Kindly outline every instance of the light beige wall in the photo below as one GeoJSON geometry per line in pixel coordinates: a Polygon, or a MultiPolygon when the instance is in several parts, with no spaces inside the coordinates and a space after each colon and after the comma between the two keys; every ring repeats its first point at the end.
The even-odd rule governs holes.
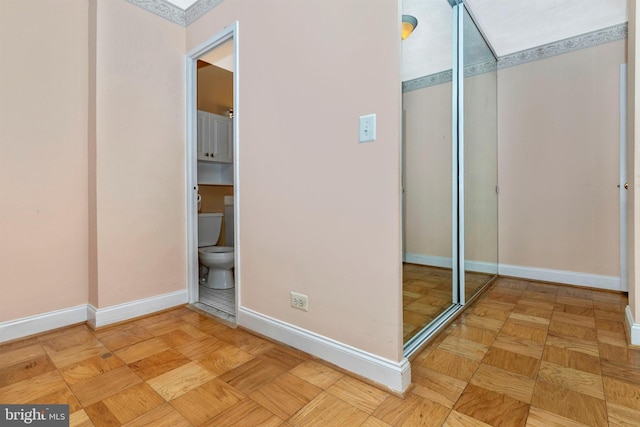
{"type": "Polygon", "coordinates": [[[402,358],[400,214],[400,46],[398,22],[399,6],[398,1],[288,0],[269,1],[227,0],[187,28],[187,46],[190,50],[238,19],[240,32],[239,75],[240,85],[238,119],[240,142],[239,162],[240,176],[236,188],[239,203],[241,279],[240,292],[241,306],[392,360],[402,358]],[[358,144],[358,116],[377,113],[377,142],[358,144]],[[289,291],[301,292],[309,296],[309,312],[303,312],[289,307],[289,291]],[[305,19],[287,20],[293,11],[305,19]]]}
{"type": "Polygon", "coordinates": [[[405,160],[405,250],[407,254],[448,258],[452,258],[452,95],[452,83],[447,83],[403,93],[405,160]]]}
{"type": "Polygon", "coordinates": [[[619,276],[618,156],[619,149],[619,66],[626,61],[626,41],[618,41],[500,70],[498,78],[499,178],[500,195],[499,210],[499,239],[500,263],[612,276],[619,276]]]}
{"type": "Polygon", "coordinates": [[[497,150],[498,146],[497,121],[497,72],[496,70],[464,78],[464,156],[463,160],[464,170],[464,260],[471,262],[466,267],[471,271],[479,269],[485,272],[497,273],[498,253],[498,203],[496,191],[498,170],[497,150]]]}
{"type": "Polygon", "coordinates": [[[87,145],[87,99],[88,95],[87,4],[84,0],[33,0],[29,1],[3,0],[0,4],[0,167],[0,286],[3,296],[0,300],[0,322],[87,303],[87,145]]]}
{"type": "Polygon", "coordinates": [[[96,25],[95,124],[95,159],[90,162],[96,182],[95,195],[95,248],[89,248],[97,253],[97,270],[92,285],[93,304],[101,308],[186,288],[185,243],[185,213],[184,158],[185,154],[184,119],[184,64],[185,32],[183,28],[124,1],[97,1],[96,25]]]}

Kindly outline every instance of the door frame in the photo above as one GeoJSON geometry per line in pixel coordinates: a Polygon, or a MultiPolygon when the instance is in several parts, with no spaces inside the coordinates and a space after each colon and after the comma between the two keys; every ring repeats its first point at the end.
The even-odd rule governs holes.
{"type": "Polygon", "coordinates": [[[620,172],[618,185],[619,189],[620,247],[620,290],[628,292],[629,288],[628,279],[628,263],[627,254],[628,246],[627,223],[628,219],[627,210],[627,197],[628,190],[623,187],[628,182],[627,169],[627,118],[628,114],[627,109],[627,64],[620,64],[620,141],[619,166],[620,172]]]}
{"type": "Polygon", "coordinates": [[[452,303],[465,306],[465,254],[464,250],[465,222],[464,197],[465,192],[464,185],[464,77],[464,11],[466,6],[462,1],[458,0],[453,8],[453,45],[454,52],[452,64],[452,192],[452,303]]]}
{"type": "Polygon", "coordinates": [[[199,271],[197,227],[197,199],[198,189],[197,168],[197,60],[206,53],[229,40],[233,40],[234,46],[233,97],[233,174],[234,196],[234,257],[235,295],[236,299],[235,312],[236,319],[240,300],[240,294],[239,290],[241,285],[240,268],[240,246],[239,195],[240,189],[238,176],[240,168],[239,129],[240,106],[239,99],[239,22],[235,21],[187,53],[185,57],[186,77],[185,105],[186,117],[185,172],[186,190],[185,194],[186,216],[186,274],[188,297],[188,301],[191,305],[199,300],[199,271]]]}

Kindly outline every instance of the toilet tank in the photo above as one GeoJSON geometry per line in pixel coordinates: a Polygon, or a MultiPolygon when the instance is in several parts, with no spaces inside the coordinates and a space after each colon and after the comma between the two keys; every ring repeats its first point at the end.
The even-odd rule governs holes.
{"type": "Polygon", "coordinates": [[[198,215],[198,247],[213,246],[217,244],[220,235],[223,213],[202,213],[198,215]]]}

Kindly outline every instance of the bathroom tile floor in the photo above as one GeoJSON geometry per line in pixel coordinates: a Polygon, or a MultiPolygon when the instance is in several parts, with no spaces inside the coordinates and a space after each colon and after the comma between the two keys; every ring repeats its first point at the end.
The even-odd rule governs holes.
{"type": "Polygon", "coordinates": [[[628,346],[623,322],[627,295],[563,286],[500,278],[411,362],[413,387],[402,399],[348,375],[304,353],[228,326],[203,314],[182,307],[96,331],[83,324],[0,345],[0,402],[5,404],[46,403],[69,403],[72,426],[370,426],[637,426],[640,419],[640,349],[628,346]]]}
{"type": "Polygon", "coordinates": [[[222,318],[228,321],[235,322],[235,288],[229,289],[212,289],[200,284],[199,289],[199,298],[198,303],[195,304],[197,308],[222,318]]]}

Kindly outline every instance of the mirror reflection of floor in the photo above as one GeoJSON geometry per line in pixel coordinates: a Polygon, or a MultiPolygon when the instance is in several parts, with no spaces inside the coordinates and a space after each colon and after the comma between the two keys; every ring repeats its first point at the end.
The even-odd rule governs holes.
{"type": "MultiPolygon", "coordinates": [[[[403,267],[403,339],[405,343],[431,322],[441,313],[452,305],[452,270],[450,269],[405,263],[403,267]]],[[[471,298],[478,290],[494,277],[494,275],[482,273],[466,272],[465,277],[466,288],[465,293],[467,299],[471,298]]]]}

